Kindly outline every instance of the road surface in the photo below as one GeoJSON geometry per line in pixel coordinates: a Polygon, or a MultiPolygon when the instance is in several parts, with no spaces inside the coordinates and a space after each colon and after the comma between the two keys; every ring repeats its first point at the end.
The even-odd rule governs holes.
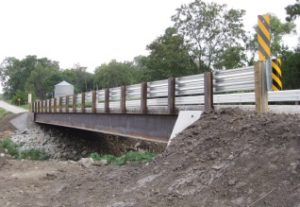
{"type": "Polygon", "coordinates": [[[0,100],[0,108],[2,108],[6,110],[7,111],[14,113],[21,113],[26,112],[28,111],[24,109],[16,106],[12,105],[0,100]]]}

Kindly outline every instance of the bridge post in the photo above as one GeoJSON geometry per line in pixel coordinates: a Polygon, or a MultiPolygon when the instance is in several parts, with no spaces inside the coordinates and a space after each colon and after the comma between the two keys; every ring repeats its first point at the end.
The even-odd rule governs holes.
{"type": "Polygon", "coordinates": [[[85,92],[82,92],[81,101],[81,112],[84,113],[85,113],[85,92]]]}
{"type": "Polygon", "coordinates": [[[62,113],[62,97],[59,97],[59,113],[62,113]]]}
{"type": "Polygon", "coordinates": [[[72,106],[73,110],[73,113],[76,113],[77,108],[76,103],[77,105],[76,101],[77,103],[77,95],[74,94],[73,97],[73,108],[72,106]]]}
{"type": "Polygon", "coordinates": [[[213,102],[213,76],[212,72],[205,72],[204,75],[204,88],[205,102],[204,107],[206,112],[211,111],[214,109],[213,102]]]}
{"type": "Polygon", "coordinates": [[[268,112],[268,96],[267,81],[265,67],[263,62],[261,61],[255,63],[255,90],[256,108],[256,112],[260,113],[264,113],[268,112]]]}
{"type": "Polygon", "coordinates": [[[174,114],[175,112],[175,79],[174,77],[170,77],[168,80],[168,113],[170,114],[174,114]]]}
{"type": "Polygon", "coordinates": [[[141,84],[141,103],[140,110],[142,114],[146,114],[147,112],[147,82],[145,82],[141,84]]]}
{"type": "Polygon", "coordinates": [[[92,113],[97,113],[97,105],[96,107],[97,99],[97,93],[94,89],[92,92],[92,113]]]}
{"type": "Polygon", "coordinates": [[[44,110],[44,101],[42,99],[41,104],[41,111],[43,114],[44,110]]]}
{"type": "Polygon", "coordinates": [[[40,101],[38,101],[37,104],[37,112],[40,113],[40,101]]]}
{"type": "Polygon", "coordinates": [[[120,101],[120,109],[121,113],[126,113],[126,86],[121,86],[120,92],[121,96],[120,101]]]}
{"type": "Polygon", "coordinates": [[[49,113],[52,113],[52,104],[51,103],[52,99],[50,97],[49,101],[49,105],[48,103],[49,107],[49,113]]]}
{"type": "Polygon", "coordinates": [[[66,106],[65,107],[66,113],[69,113],[69,96],[64,97],[66,98],[66,102],[65,100],[66,106]]]}
{"type": "Polygon", "coordinates": [[[58,112],[57,111],[57,98],[54,98],[54,113],[58,112]]]}
{"type": "Polygon", "coordinates": [[[110,92],[108,87],[106,90],[105,88],[105,98],[104,102],[105,100],[104,105],[104,111],[105,113],[109,113],[110,112],[109,105],[110,92]]]}

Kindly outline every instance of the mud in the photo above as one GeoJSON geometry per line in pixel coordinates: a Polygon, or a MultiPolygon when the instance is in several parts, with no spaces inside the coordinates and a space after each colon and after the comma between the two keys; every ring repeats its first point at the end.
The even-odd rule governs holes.
{"type": "Polygon", "coordinates": [[[6,162],[0,168],[0,206],[83,206],[118,207],[144,207],[149,206],[164,207],[168,206],[181,207],[236,207],[240,206],[257,207],[300,207],[300,116],[270,114],[264,115],[259,115],[238,110],[226,109],[214,113],[204,114],[201,119],[178,136],[165,151],[151,162],[146,164],[132,164],[120,167],[116,166],[93,166],[86,168],[74,161],[62,161],[52,160],[43,162],[21,161],[4,158],[6,162]]]}

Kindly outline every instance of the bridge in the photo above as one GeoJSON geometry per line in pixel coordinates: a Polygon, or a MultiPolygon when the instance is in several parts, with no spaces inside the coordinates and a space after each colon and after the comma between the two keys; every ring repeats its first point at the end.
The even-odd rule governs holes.
{"type": "Polygon", "coordinates": [[[270,91],[263,95],[263,84],[259,75],[263,68],[263,64],[255,64],[257,65],[242,68],[227,70],[217,70],[200,74],[169,79],[113,88],[85,92],[71,96],[60,97],[34,102],[32,106],[32,110],[34,114],[34,122],[42,124],[52,125],[85,130],[114,135],[122,136],[156,142],[167,143],[173,131],[179,113],[186,111],[209,111],[219,107],[237,106],[244,108],[254,108],[258,109],[262,103],[262,96],[266,96],[269,109],[279,110],[278,107],[283,107],[282,104],[289,104],[288,109],[299,112],[300,90],[270,91]]]}

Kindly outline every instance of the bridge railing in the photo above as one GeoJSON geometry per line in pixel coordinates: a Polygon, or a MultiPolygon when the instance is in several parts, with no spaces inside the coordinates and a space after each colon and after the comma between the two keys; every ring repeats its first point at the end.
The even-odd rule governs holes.
{"type": "MultiPolygon", "coordinates": [[[[34,102],[32,110],[36,113],[144,113],[164,113],[171,114],[175,113],[179,110],[190,109],[202,109],[206,104],[210,109],[215,104],[255,104],[255,73],[254,66],[241,68],[228,70],[216,70],[208,73],[180,77],[131,85],[80,93],[73,96],[59,97],[41,101],[34,102]]],[[[269,102],[296,101],[300,101],[300,90],[290,90],[292,91],[269,92],[269,102]]]]}

